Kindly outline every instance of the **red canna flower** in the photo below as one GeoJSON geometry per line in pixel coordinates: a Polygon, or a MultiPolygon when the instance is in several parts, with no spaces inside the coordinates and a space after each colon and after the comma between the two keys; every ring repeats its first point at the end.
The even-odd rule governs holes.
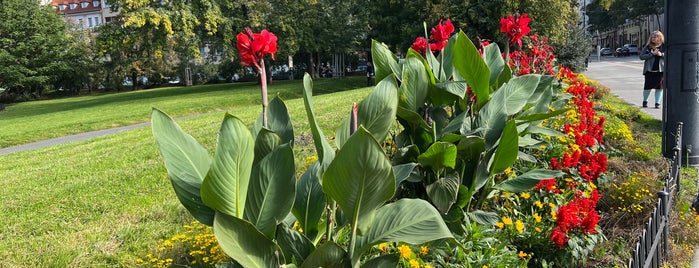
{"type": "Polygon", "coordinates": [[[431,39],[432,43],[430,45],[431,50],[435,51],[436,50],[442,50],[446,45],[451,35],[454,31],[454,26],[449,18],[445,23],[442,19],[436,26],[431,29],[431,39]]]}
{"type": "Polygon", "coordinates": [[[521,16],[517,14],[514,16],[511,15],[505,18],[502,18],[500,22],[501,26],[501,32],[505,33],[508,37],[510,43],[517,43],[521,48],[522,44],[522,37],[530,32],[530,29],[528,25],[531,20],[526,13],[521,15],[521,16]]]}
{"type": "Polygon", "coordinates": [[[428,41],[426,38],[422,37],[417,37],[413,44],[412,44],[411,48],[416,51],[424,55],[426,51],[428,43],[428,41]]]}
{"type": "Polygon", "coordinates": [[[273,60],[274,59],[274,55],[277,51],[277,37],[272,33],[266,30],[263,30],[259,33],[253,33],[251,29],[246,27],[244,33],[239,33],[237,36],[237,47],[240,53],[241,60],[241,64],[247,66],[254,66],[259,69],[261,66],[261,62],[266,54],[271,54],[273,60]]]}

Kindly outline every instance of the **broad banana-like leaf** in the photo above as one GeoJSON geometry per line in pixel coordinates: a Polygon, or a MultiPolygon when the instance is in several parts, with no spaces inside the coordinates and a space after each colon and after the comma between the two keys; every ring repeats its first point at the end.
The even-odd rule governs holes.
{"type": "Polygon", "coordinates": [[[458,133],[462,135],[466,133],[471,131],[471,119],[468,112],[462,112],[449,122],[449,123],[442,131],[444,134],[449,133],[458,133]]]}
{"type": "Polygon", "coordinates": [[[406,180],[406,179],[410,178],[413,171],[417,165],[417,163],[406,163],[408,164],[403,164],[394,166],[392,167],[395,175],[396,177],[396,187],[398,187],[402,181],[406,180]]]}
{"type": "Polygon", "coordinates": [[[325,194],[322,190],[319,177],[320,173],[320,166],[319,162],[315,162],[310,166],[297,182],[296,188],[297,190],[294,204],[292,212],[297,219],[303,231],[309,239],[314,239],[318,233],[318,225],[326,204],[326,198],[325,194]]]}
{"type": "Polygon", "coordinates": [[[423,166],[428,166],[440,172],[444,167],[454,168],[456,163],[457,149],[455,145],[451,143],[439,142],[435,142],[423,153],[418,157],[418,162],[423,166]]]}
{"type": "Polygon", "coordinates": [[[489,225],[493,225],[499,221],[500,217],[497,213],[493,212],[488,212],[480,210],[476,210],[472,212],[468,212],[469,218],[480,224],[489,225]]]}
{"type": "Polygon", "coordinates": [[[402,242],[415,245],[439,239],[449,238],[453,238],[453,236],[445,224],[437,210],[425,200],[419,199],[401,199],[393,203],[380,207],[376,215],[376,219],[369,228],[369,232],[362,236],[358,237],[357,243],[352,258],[353,261],[358,259],[365,252],[371,247],[383,242],[402,242]]]}
{"type": "Polygon", "coordinates": [[[549,112],[539,113],[532,113],[527,115],[517,116],[517,121],[528,122],[542,120],[553,117],[557,116],[566,112],[571,109],[560,109],[562,110],[557,110],[549,112]]]}
{"type": "Polygon", "coordinates": [[[255,140],[254,148],[254,152],[255,158],[253,163],[260,163],[261,159],[268,155],[273,149],[282,144],[282,140],[277,134],[266,128],[263,128],[253,133],[257,133],[257,137],[255,140]]]}
{"type": "Polygon", "coordinates": [[[496,84],[498,83],[498,79],[503,71],[505,66],[505,62],[503,58],[502,59],[502,54],[497,44],[496,43],[492,43],[487,46],[483,48],[483,52],[485,61],[490,71],[490,78],[489,82],[491,86],[495,85],[498,89],[501,85],[496,84]]]}
{"type": "Polygon", "coordinates": [[[428,74],[426,71],[422,56],[418,55],[415,53],[409,53],[406,58],[403,64],[402,75],[403,80],[401,81],[398,106],[410,111],[418,112],[420,108],[424,106],[428,94],[429,78],[428,74]]]}
{"type": "Polygon", "coordinates": [[[315,117],[312,99],[312,92],[313,84],[310,76],[307,72],[304,76],[304,102],[309,124],[313,138],[316,151],[322,167],[321,174],[326,169],[335,156],[334,150],[329,143],[317,123],[315,117]]]}
{"type": "MultiPolygon", "coordinates": [[[[267,108],[268,124],[267,128],[277,134],[281,139],[281,143],[290,143],[293,148],[294,140],[294,132],[290,116],[286,106],[279,96],[275,96],[269,103],[267,108]]],[[[258,133],[262,127],[262,114],[260,114],[253,127],[253,136],[257,137],[258,133]]]]}
{"type": "Polygon", "coordinates": [[[343,268],[347,268],[352,267],[351,261],[347,253],[343,248],[331,241],[327,241],[321,245],[307,257],[305,261],[300,265],[300,268],[313,268],[324,267],[343,268]]]}
{"type": "Polygon", "coordinates": [[[390,162],[377,142],[365,128],[360,128],[352,135],[343,148],[339,150],[335,158],[323,175],[323,191],[331,198],[336,201],[344,214],[350,221],[351,226],[356,227],[360,233],[365,233],[368,227],[372,223],[377,208],[393,196],[396,188],[395,181],[395,176],[390,162]]]}
{"type": "Polygon", "coordinates": [[[505,94],[493,94],[493,98],[480,110],[478,115],[476,118],[476,126],[483,129],[484,133],[483,135],[486,142],[486,149],[489,150],[497,145],[497,142],[500,137],[507,120],[507,115],[504,108],[505,100],[505,94]]]}
{"type": "MultiPolygon", "coordinates": [[[[398,85],[393,76],[388,76],[377,84],[372,93],[359,103],[358,108],[358,125],[362,125],[371,132],[377,141],[384,141],[395,121],[396,113],[398,102],[398,85]]],[[[337,148],[341,148],[350,136],[350,120],[348,117],[338,129],[336,135],[336,142],[337,148]]]]}
{"type": "Polygon", "coordinates": [[[398,79],[401,80],[401,72],[397,62],[397,58],[391,51],[386,44],[379,42],[375,40],[372,40],[372,58],[375,70],[375,78],[378,82],[382,80],[386,77],[395,74],[398,79]]]}
{"type": "Polygon", "coordinates": [[[515,178],[509,179],[498,184],[493,187],[499,189],[505,191],[516,193],[529,190],[535,186],[541,180],[549,179],[559,177],[563,175],[563,172],[558,170],[536,169],[527,172],[515,178]]]}
{"type": "Polygon", "coordinates": [[[217,212],[215,217],[213,229],[215,236],[224,252],[243,267],[275,267],[284,261],[284,256],[282,251],[275,243],[260,232],[250,223],[242,219],[217,212]]]}
{"type": "Polygon", "coordinates": [[[286,259],[285,263],[292,263],[292,259],[295,260],[296,264],[300,264],[304,262],[305,258],[311,254],[315,249],[315,247],[311,241],[305,236],[296,230],[287,226],[281,224],[277,226],[276,236],[276,240],[286,259]]]}
{"type": "Polygon", "coordinates": [[[498,77],[498,81],[497,84],[493,85],[495,89],[496,88],[500,88],[500,87],[511,79],[513,75],[512,76],[512,71],[509,65],[505,64],[503,70],[498,77]]]}
{"type": "Polygon", "coordinates": [[[494,154],[492,164],[490,168],[490,174],[493,175],[502,172],[506,169],[513,165],[516,160],[517,156],[518,148],[518,138],[519,138],[514,120],[508,120],[503,130],[502,135],[499,142],[494,154]]]}
{"type": "Polygon", "coordinates": [[[547,105],[551,101],[546,97],[547,92],[551,92],[552,84],[553,86],[554,76],[550,75],[541,75],[540,80],[535,91],[532,95],[528,101],[528,103],[533,104],[546,103],[547,105]]]}
{"type": "Polygon", "coordinates": [[[439,211],[445,214],[448,212],[452,205],[456,202],[460,184],[461,184],[461,180],[456,172],[453,172],[446,175],[445,177],[437,179],[436,181],[426,186],[426,190],[431,202],[436,206],[439,211]]]}
{"type": "Polygon", "coordinates": [[[455,73],[453,65],[453,57],[454,59],[453,53],[454,49],[453,48],[456,43],[457,36],[459,35],[453,34],[449,39],[444,49],[440,52],[440,56],[442,59],[442,70],[444,73],[445,80],[449,80],[451,77],[455,81],[463,81],[462,77],[453,77],[455,73]]]}
{"type": "Polygon", "coordinates": [[[431,69],[435,79],[438,81],[445,81],[446,79],[445,74],[440,61],[435,56],[432,51],[428,49],[428,50],[425,51],[425,57],[429,67],[431,69]]]}
{"type": "Polygon", "coordinates": [[[416,128],[418,127],[429,128],[429,127],[422,116],[420,116],[417,112],[398,107],[396,113],[398,117],[402,119],[407,123],[408,123],[410,128],[416,128]]]}
{"type": "Polygon", "coordinates": [[[246,202],[244,218],[249,221],[254,225],[265,235],[270,239],[274,238],[274,234],[277,224],[283,220],[290,212],[295,198],[296,188],[294,159],[292,147],[287,143],[277,147],[260,161],[253,169],[246,202]]]}
{"type": "Polygon", "coordinates": [[[249,130],[241,120],[229,114],[226,114],[219,132],[217,147],[215,153],[214,160],[208,173],[202,184],[201,195],[204,202],[208,206],[228,215],[242,218],[243,216],[250,178],[254,157],[254,141],[249,130]]]}
{"type": "Polygon", "coordinates": [[[525,133],[532,133],[555,137],[560,136],[564,136],[567,134],[565,134],[560,131],[549,128],[539,126],[531,125],[525,129],[525,133]]]}
{"type": "Polygon", "coordinates": [[[485,105],[490,99],[489,84],[490,75],[491,71],[470,39],[465,35],[463,31],[459,31],[453,50],[453,66],[466,81],[473,91],[477,98],[477,109],[479,109],[485,105]]]}
{"type": "Polygon", "coordinates": [[[397,268],[399,263],[399,254],[395,253],[394,254],[382,255],[378,257],[369,260],[365,262],[362,266],[362,268],[397,268]]]}
{"type": "Polygon", "coordinates": [[[532,74],[528,75],[520,76],[513,78],[503,85],[496,91],[495,91],[491,97],[495,99],[497,94],[503,94],[506,102],[504,107],[507,115],[512,115],[520,112],[536,89],[541,76],[536,74],[532,74]]]}
{"type": "Polygon", "coordinates": [[[190,135],[184,132],[174,120],[160,110],[152,109],[152,130],[165,164],[170,179],[176,194],[179,200],[195,219],[204,224],[209,226],[213,225],[214,214],[214,210],[204,204],[201,198],[200,191],[202,182],[206,175],[211,164],[211,160],[206,149],[202,146],[190,135]]]}

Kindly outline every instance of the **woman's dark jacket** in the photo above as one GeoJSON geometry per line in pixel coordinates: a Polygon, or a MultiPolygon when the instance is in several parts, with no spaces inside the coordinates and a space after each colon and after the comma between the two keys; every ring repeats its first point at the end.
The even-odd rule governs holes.
{"type": "Polygon", "coordinates": [[[643,70],[643,74],[652,70],[655,61],[659,61],[659,72],[664,72],[665,67],[664,66],[664,53],[662,50],[662,46],[661,48],[661,52],[663,52],[663,56],[656,56],[652,54],[649,46],[645,46],[639,56],[640,59],[645,61],[644,64],[643,70]]]}

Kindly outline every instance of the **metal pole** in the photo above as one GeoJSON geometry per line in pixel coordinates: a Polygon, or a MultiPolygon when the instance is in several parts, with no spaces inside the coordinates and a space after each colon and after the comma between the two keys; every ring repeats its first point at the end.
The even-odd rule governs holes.
{"type": "Polygon", "coordinates": [[[699,165],[699,150],[692,150],[692,146],[699,146],[699,26],[699,1],[693,0],[666,0],[665,5],[665,37],[666,42],[665,69],[663,108],[663,144],[662,149],[664,156],[668,158],[672,157],[675,144],[674,129],[678,122],[684,122],[682,140],[683,147],[681,148],[687,155],[686,162],[690,165],[699,165]]]}

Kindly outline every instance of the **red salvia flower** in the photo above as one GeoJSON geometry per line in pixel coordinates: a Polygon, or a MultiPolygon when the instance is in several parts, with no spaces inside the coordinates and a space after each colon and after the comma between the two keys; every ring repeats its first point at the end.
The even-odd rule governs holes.
{"type": "Polygon", "coordinates": [[[522,44],[522,37],[527,34],[531,31],[528,25],[531,20],[526,13],[521,15],[521,16],[517,14],[514,16],[511,15],[505,18],[502,18],[500,22],[501,26],[501,32],[505,33],[508,37],[510,43],[517,43],[521,48],[522,44]]]}
{"type": "Polygon", "coordinates": [[[237,36],[237,47],[240,53],[241,60],[241,64],[247,66],[254,66],[259,69],[261,67],[260,64],[265,55],[270,54],[274,60],[274,55],[277,51],[277,37],[272,33],[266,30],[263,30],[259,33],[253,33],[250,28],[246,28],[244,33],[239,33],[237,36]]]}
{"type": "Polygon", "coordinates": [[[442,50],[446,45],[451,35],[454,31],[454,26],[449,18],[445,23],[442,19],[436,26],[431,29],[431,39],[432,43],[430,45],[430,49],[434,51],[438,50],[442,50]]]}

